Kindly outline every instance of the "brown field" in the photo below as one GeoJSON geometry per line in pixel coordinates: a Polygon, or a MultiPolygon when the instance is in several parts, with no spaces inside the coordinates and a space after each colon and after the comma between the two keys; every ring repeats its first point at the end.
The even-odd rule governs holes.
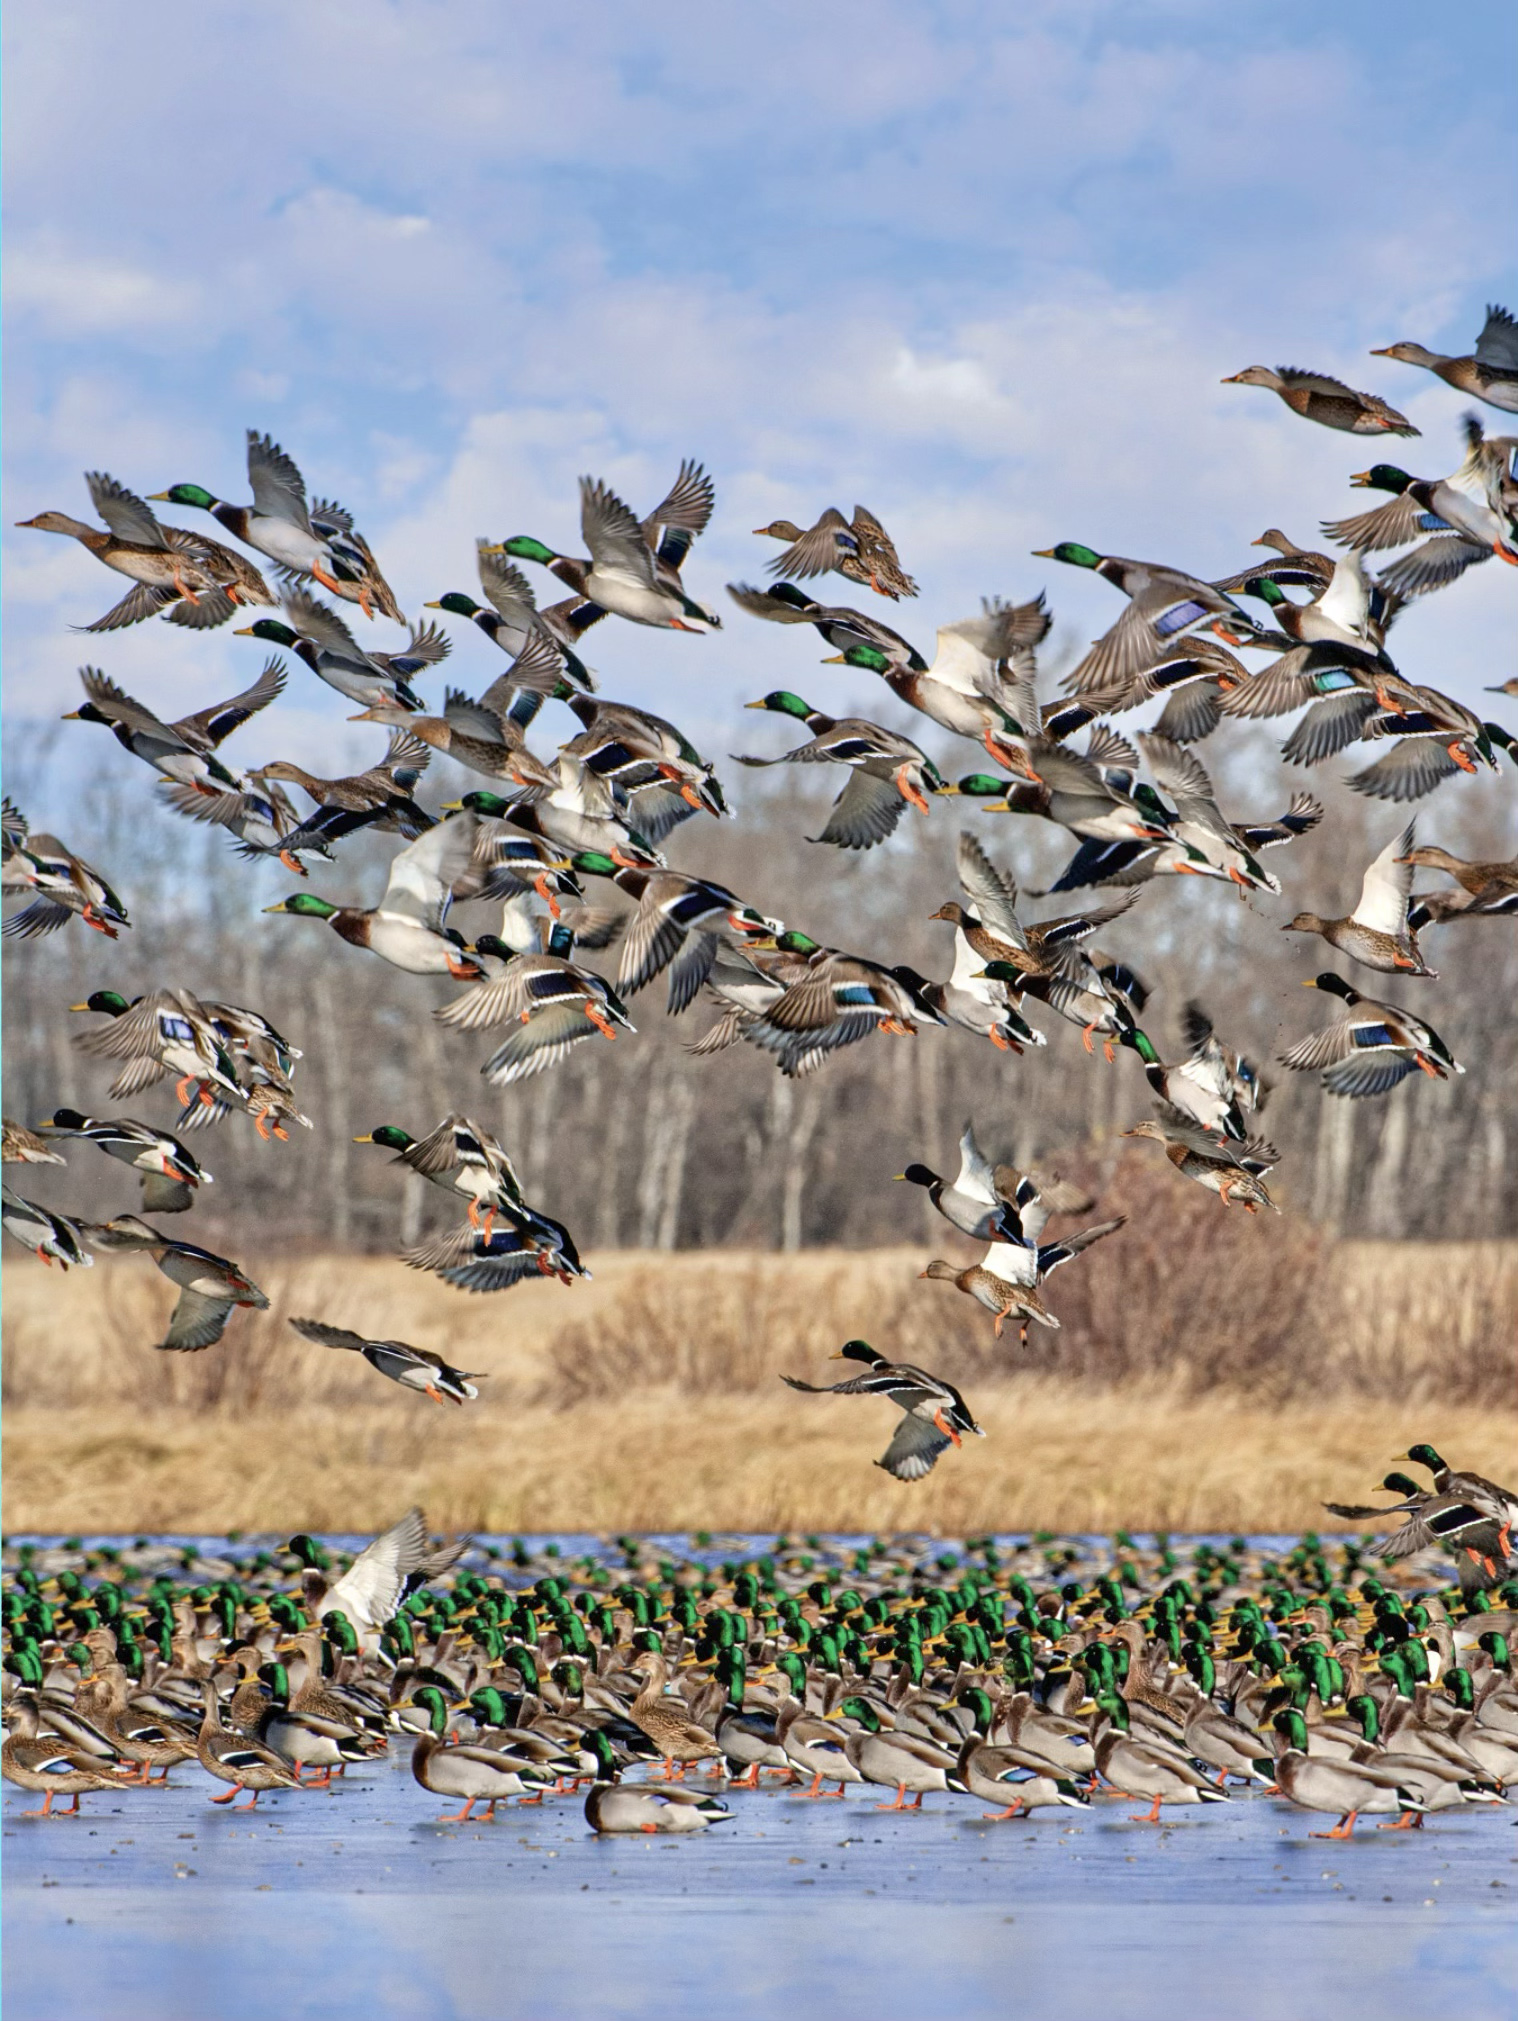
{"type": "Polygon", "coordinates": [[[173,1292],[146,1263],[112,1258],[64,1278],[18,1259],[5,1272],[4,1524],[8,1530],[77,1531],[376,1529],[417,1499],[437,1527],[493,1530],[752,1529],[1301,1529],[1322,1521],[1321,1498],[1362,1496],[1412,1440],[1430,1439],[1463,1465],[1510,1478],[1518,1458],[1518,1251],[1511,1245],[1342,1243],[1327,1250],[1252,1224],[1228,1231],[1228,1285],[1207,1296],[1175,1262],[1145,1278],[1146,1250],[1104,1243],[1053,1282],[1062,1331],[994,1342],[988,1317],[949,1287],[914,1281],[928,1251],[602,1255],[590,1285],[533,1284],[496,1298],[465,1297],[381,1258],[322,1255],[249,1266],[272,1298],[269,1314],[238,1314],[220,1347],[186,1358],[152,1352],[173,1292]],[[790,1395],[777,1373],[836,1380],[826,1354],[857,1333],[958,1381],[988,1436],[946,1456],[927,1483],[901,1486],[872,1466],[895,1420],[884,1403],[790,1395]],[[307,1345],[284,1322],[298,1312],[432,1347],[488,1377],[478,1403],[458,1411],[394,1389],[355,1358],[307,1345]]]}

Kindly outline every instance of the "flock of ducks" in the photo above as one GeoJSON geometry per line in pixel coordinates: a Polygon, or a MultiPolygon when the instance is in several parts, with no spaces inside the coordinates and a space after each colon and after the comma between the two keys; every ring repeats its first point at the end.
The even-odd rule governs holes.
{"type": "MultiPolygon", "coordinates": [[[[953,1026],[1007,1054],[1045,1045],[1039,1011],[1074,1025],[1088,1053],[1136,1055],[1157,1107],[1123,1134],[1160,1143],[1175,1171],[1249,1213],[1277,1210],[1265,1182],[1279,1155],[1252,1130],[1268,1083],[1191,1003],[1182,1055],[1167,1062],[1139,1021],[1150,993],[1134,965],[1103,943],[1156,877],[1196,876],[1275,896],[1282,884],[1262,859],[1323,821],[1324,805],[1304,790],[1273,820],[1227,816],[1195,748],[1224,722],[1302,713],[1282,755],[1310,767],[1360,742],[1379,753],[1347,785],[1403,805],[1518,752],[1514,734],[1400,670],[1386,648],[1397,611],[1491,557],[1518,566],[1518,443],[1468,418],[1458,467],[1429,479],[1381,463],[1352,479],[1390,502],[1324,526],[1332,556],[1267,530],[1260,557],[1218,583],[1065,540],[1042,554],[1105,579],[1125,602],[1054,699],[1039,700],[1037,652],[1053,621],[1043,594],[939,627],[931,661],[881,619],[798,586],[831,575],[897,603],[919,594],[883,524],[866,508],[768,524],[770,586],[728,586],[750,619],[809,630],[937,730],[972,742],[993,766],[952,779],[903,728],[832,714],[780,687],[748,704],[802,741],[736,762],[840,766],[846,776],[816,843],[867,852],[940,797],[1063,827],[1076,848],[1050,891],[1101,893],[1069,914],[1031,920],[1014,875],[967,829],[957,842],[958,893],[933,914],[954,936],[946,977],[821,943],[721,884],[669,865],[659,847],[679,823],[729,813],[717,770],[672,722],[601,694],[583,652],[603,618],[699,635],[721,628],[682,573],[716,506],[713,480],[692,460],[643,518],[600,479],[580,482],[582,556],[525,535],[477,544],[479,596],[449,590],[390,648],[361,644],[356,619],[407,623],[364,535],[267,434],[247,435],[248,505],[184,482],[142,499],[99,471],[86,478],[99,526],[50,510],[22,524],[70,537],[133,586],[89,632],[160,618],[195,631],[268,607],[238,632],[275,650],[243,693],[169,723],[92,666],[71,719],[101,726],[156,775],[162,804],[305,879],[361,829],[397,837],[383,892],[368,905],[298,889],[265,910],[324,923],[352,951],[467,986],[434,1013],[450,1029],[492,1034],[485,1081],[508,1086],[634,1031],[627,1001],[663,977],[670,1014],[710,1008],[694,1058],[749,1044],[794,1078],[864,1039],[953,1026]],[[223,746],[283,696],[288,655],[387,733],[385,750],[365,772],[328,780],[278,757],[239,768],[223,746]],[[481,694],[418,692],[455,649],[445,618],[480,634],[503,659],[481,694]],[[417,797],[435,751],[486,781],[441,808],[417,797]],[[206,516],[246,553],[153,513],[156,502],[206,516]],[[1162,696],[1157,723],[1130,740],[1113,719],[1162,696]],[[490,904],[500,929],[464,935],[452,909],[490,904]],[[539,735],[557,705],[575,725],[551,756],[539,735]],[[541,607],[523,563],[546,571],[565,594],[541,607]],[[1400,556],[1375,579],[1361,557],[1395,548],[1400,556]],[[584,958],[617,946],[615,979],[584,958]]],[[[1402,1516],[1388,1559],[1436,1546],[1456,1554],[1462,1598],[1417,1600],[1309,1541],[1279,1564],[1197,1547],[1189,1572],[1126,1544],[1092,1582],[983,1542],[956,1561],[872,1543],[845,1565],[787,1548],[723,1566],[654,1564],[631,1542],[626,1576],[517,1556],[512,1573],[461,1571],[464,1546],[431,1555],[416,1511],[339,1573],[311,1538],[293,1539],[303,1590],[286,1593],[277,1554],[176,1580],[152,1552],[22,1553],[5,1598],[6,1777],[46,1797],[117,1788],[193,1760],[235,1794],[322,1784],[407,1732],[418,1783],[470,1811],[590,1786],[586,1815],[598,1831],[692,1832],[730,1814],[715,1793],[669,1786],[689,1768],[894,1789],[893,1809],[948,1790],[1019,1812],[1086,1804],[1101,1784],[1162,1807],[1225,1800],[1230,1776],[1343,1820],[1492,1802],[1518,1773],[1518,1697],[1510,1642],[1515,1495],[1414,1447],[1434,1487],[1390,1474],[1391,1504],[1333,1506],[1342,1517],[1402,1516]],[[624,1769],[662,1760],[665,1784],[626,1783],[624,1769]]],[[[141,1218],[189,1211],[212,1176],[183,1137],[240,1116],[267,1140],[300,1126],[294,1046],[259,1011],[166,984],[132,1000],[103,983],[78,1005],[80,1051],[114,1069],[110,1103],[172,1084],[176,1127],[64,1108],[32,1127],[5,1122],[6,1164],[63,1165],[62,1144],[92,1145],[139,1176],[142,1208],[95,1224],[4,1189],[4,1229],[47,1262],[91,1266],[98,1251],[145,1254],[179,1290],[161,1349],[201,1351],[266,1296],[238,1265],[141,1218]]],[[[995,1163],[967,1124],[952,1177],[914,1162],[902,1175],[981,1256],[926,1267],[1005,1325],[1059,1327],[1044,1290],[1051,1273],[1123,1226],[1121,1216],[1050,1238],[1047,1223],[1095,1205],[1056,1176],[995,1163]]],[[[362,1137],[438,1188],[466,1218],[401,1258],[469,1293],[587,1275],[570,1231],[527,1197],[506,1147],[461,1109],[422,1136],[385,1121],[362,1137]]],[[[1375,974],[1433,981],[1418,935],[1456,921],[1518,914],[1518,863],[1468,863],[1398,820],[1342,916],[1300,911],[1283,924],[1375,974]],[[1415,894],[1419,867],[1451,881],[1415,894]]],[[[1333,1020],[1280,1055],[1341,1098],[1465,1071],[1419,1008],[1376,1000],[1332,970],[1306,980],[1338,1001],[1333,1020]]],[[[78,922],[114,942],[131,918],[107,877],[4,803],[5,936],[23,942],[78,922]]],[[[855,1339],[838,1352],[859,1370],[825,1393],[888,1398],[901,1416],[879,1466],[910,1483],[981,1428],[955,1386],[855,1339]]],[[[438,1402],[473,1402],[480,1378],[430,1350],[299,1317],[296,1332],[438,1402]]],[[[1250,367],[1236,382],[1271,387],[1297,416],[1354,434],[1417,434],[1386,401],[1315,373],[1250,367]]],[[[1518,413],[1518,325],[1494,307],[1470,357],[1386,349],[1488,405],[1518,413]]]]}
{"type": "MultiPolygon", "coordinates": [[[[211,1801],[253,1808],[267,1791],[330,1790],[334,1778],[407,1745],[416,1784],[450,1805],[440,1823],[579,1795],[597,1833],[691,1833],[736,1815],[731,1793],[771,1780],[815,1801],[878,1789],[882,1809],[919,1809],[930,1792],[977,1800],[996,1821],[1124,1798],[1146,1805],[1135,1821],[1163,1823],[1167,1809],[1269,1795],[1337,1820],[1326,1836],[1349,1837],[1360,1815],[1384,1816],[1383,1828],[1421,1828],[1428,1813],[1498,1805],[1518,1778],[1518,1579],[1495,1595],[1411,1589],[1363,1562],[1371,1539],[1329,1547],[1311,1535],[1285,1555],[1210,1546],[977,1539],[956,1548],[900,1537],[845,1547],[780,1538],[767,1550],[734,1538],[732,1557],[703,1535],[685,1556],[633,1537],[569,1561],[555,1547],[432,1545],[415,1509],[351,1561],[303,1534],[280,1547],[211,1556],[172,1546],[12,1548],[4,1603],[6,1720],[0,1770],[52,1815],[55,1799],[162,1787],[181,1765],[227,1786],[211,1801]]],[[[1398,1559],[1441,1539],[1441,1517],[1462,1496],[1500,1505],[1503,1530],[1518,1516],[1518,1498],[1416,1446],[1406,1459],[1433,1472],[1436,1487],[1400,1496],[1413,1517],[1383,1555],[1398,1559]]]]}

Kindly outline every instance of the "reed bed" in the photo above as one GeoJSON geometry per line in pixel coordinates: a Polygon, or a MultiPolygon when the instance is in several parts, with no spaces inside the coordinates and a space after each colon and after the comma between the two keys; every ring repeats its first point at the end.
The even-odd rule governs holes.
{"type": "Polygon", "coordinates": [[[950,1286],[916,1281],[930,1253],[957,1254],[951,1230],[930,1249],[601,1255],[591,1284],[532,1283],[502,1298],[465,1297],[379,1257],[241,1258],[271,1297],[269,1312],[236,1315],[221,1346],[191,1357],[155,1353],[174,1293],[142,1259],[108,1258],[65,1279],[19,1259],[7,1268],[4,1355],[6,1527],[57,1531],[380,1526],[416,1497],[436,1523],[497,1529],[687,1527],[1301,1527],[1321,1518],[1320,1499],[1362,1494],[1411,1440],[1428,1437],[1481,1470],[1510,1475],[1518,1442],[1518,1244],[1328,1243],[1294,1221],[1253,1221],[1179,1188],[1166,1218],[1138,1217],[1051,1281],[1059,1332],[1033,1328],[1026,1349],[950,1286]],[[858,1335],[956,1380],[988,1432],[914,1488],[871,1468],[894,1419],[887,1405],[786,1395],[777,1375],[834,1380],[828,1353],[858,1335]],[[359,1358],[307,1344],[286,1323],[299,1313],[433,1347],[484,1378],[480,1403],[456,1413],[384,1384],[359,1358]]]}

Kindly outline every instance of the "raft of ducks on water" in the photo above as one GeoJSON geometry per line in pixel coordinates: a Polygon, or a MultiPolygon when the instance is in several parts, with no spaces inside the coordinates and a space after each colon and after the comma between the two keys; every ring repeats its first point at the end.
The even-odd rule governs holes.
{"type": "Polygon", "coordinates": [[[923,1538],[696,1540],[688,1551],[628,1536],[571,1558],[557,1546],[433,1544],[417,1509],[352,1559],[308,1535],[240,1556],[166,1544],[6,1548],[3,1776],[52,1808],[56,1799],[161,1787],[176,1767],[197,1765],[251,1809],[266,1791],[318,1790],[405,1739],[417,1784],[456,1805],[439,1822],[579,1796],[596,1832],[689,1833],[734,1815],[730,1792],[771,1780],[815,1801],[873,1787],[887,1810],[920,1809],[928,1792],[978,1801],[997,1820],[1127,1798],[1148,1806],[1133,1817],[1162,1823],[1166,1809],[1269,1794],[1338,1820],[1324,1836],[1347,1837],[1364,1814],[1388,1829],[1421,1828],[1429,1813],[1501,1806],[1518,1782],[1518,1576],[1491,1592],[1415,1584],[1409,1557],[1442,1544],[1441,1517],[1462,1498],[1499,1497],[1502,1512],[1476,1542],[1506,1557],[1518,1498],[1416,1446],[1406,1457],[1435,1473],[1434,1491],[1388,1477],[1409,1520],[1384,1547],[1385,1577],[1369,1562],[1372,1538],[1333,1542],[1310,1535],[1280,1552],[1231,1543],[982,1537],[952,1547],[923,1538]]]}

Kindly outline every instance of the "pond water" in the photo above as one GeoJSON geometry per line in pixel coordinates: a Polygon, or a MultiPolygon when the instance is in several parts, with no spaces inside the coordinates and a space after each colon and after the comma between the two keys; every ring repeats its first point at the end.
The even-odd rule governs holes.
{"type": "Polygon", "coordinates": [[[1045,2021],[1317,2021],[1380,2010],[1432,2021],[1512,2021],[1518,2002],[1518,1806],[1434,1816],[1422,1831],[1379,1833],[1363,1823],[1350,1843],[1309,1837],[1327,1822],[1262,1796],[1168,1814],[1161,1828],[1130,1822],[1132,1799],[1100,1797],[1088,1811],[989,1824],[975,1799],[930,1794],[922,1814],[878,1811],[879,1790],[816,1803],[780,1787],[731,1793],[732,1819],[690,1839],[593,1837],[576,1797],[502,1809],[495,1823],[438,1824],[444,1804],[412,1781],[408,1743],[394,1742],[388,1758],[353,1770],[331,1793],[274,1793],[249,1814],[211,1807],[208,1779],[181,1768],[169,1789],[87,1795],[81,1819],[25,1819],[36,1798],[7,1786],[0,1823],[4,1876],[4,2005],[9,2021],[271,2021],[618,2021],[657,2014],[741,2021],[912,2021],[1012,2015],[1045,2021]]]}

